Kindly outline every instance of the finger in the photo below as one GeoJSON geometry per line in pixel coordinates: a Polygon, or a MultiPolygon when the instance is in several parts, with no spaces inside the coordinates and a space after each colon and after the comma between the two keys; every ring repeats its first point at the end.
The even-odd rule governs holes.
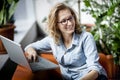
{"type": "Polygon", "coordinates": [[[37,55],[34,54],[33,56],[33,60],[35,63],[37,59],[37,55]]]}
{"type": "Polygon", "coordinates": [[[40,61],[39,60],[37,55],[36,58],[36,62],[40,61]]]}
{"type": "Polygon", "coordinates": [[[29,55],[27,56],[28,62],[32,62],[32,55],[29,55]]]}
{"type": "Polygon", "coordinates": [[[29,55],[26,51],[25,54],[26,57],[29,55]]]}

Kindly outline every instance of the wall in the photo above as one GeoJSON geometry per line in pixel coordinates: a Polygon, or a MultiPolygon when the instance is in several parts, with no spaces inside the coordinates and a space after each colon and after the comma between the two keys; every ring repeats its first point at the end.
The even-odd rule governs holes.
{"type": "Polygon", "coordinates": [[[14,14],[15,20],[19,21],[17,20],[35,20],[35,13],[34,9],[35,11],[34,6],[34,0],[19,0],[19,2],[17,8],[15,12],[15,16],[14,14]]]}
{"type": "MultiPolygon", "coordinates": [[[[50,10],[56,3],[66,1],[64,0],[35,0],[35,12],[36,18],[39,23],[42,23],[42,21],[44,18],[44,17],[48,16],[50,10]]],[[[88,15],[87,13],[81,11],[81,20],[83,24],[86,23],[94,23],[94,19],[90,16],[92,15],[88,15]]],[[[72,7],[72,9],[73,7],[78,14],[78,7],[77,0],[70,0],[69,2],[71,3],[69,3],[72,7]]],[[[81,0],[81,8],[84,8],[84,4],[81,0]]]]}
{"type": "Polygon", "coordinates": [[[16,41],[16,42],[21,44],[23,48],[30,43],[34,41],[37,37],[37,31],[36,27],[37,29],[35,15],[34,11],[35,13],[34,9],[35,11],[34,6],[34,0],[19,0],[19,2],[17,8],[15,12],[15,15],[14,16],[16,21],[15,22],[16,27],[15,30],[15,34],[14,41],[16,41]]]}

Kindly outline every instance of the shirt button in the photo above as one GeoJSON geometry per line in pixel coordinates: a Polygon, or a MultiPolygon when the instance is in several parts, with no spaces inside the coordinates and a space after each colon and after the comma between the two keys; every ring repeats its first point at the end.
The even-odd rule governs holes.
{"type": "Polygon", "coordinates": [[[68,66],[66,69],[66,72],[69,72],[68,66]]]}

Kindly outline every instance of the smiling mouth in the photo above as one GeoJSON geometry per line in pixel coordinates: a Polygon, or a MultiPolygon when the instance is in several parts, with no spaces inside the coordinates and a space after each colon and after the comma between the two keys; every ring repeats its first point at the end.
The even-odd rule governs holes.
{"type": "Polygon", "coordinates": [[[72,26],[65,29],[69,30],[74,30],[74,27],[72,26]]]}

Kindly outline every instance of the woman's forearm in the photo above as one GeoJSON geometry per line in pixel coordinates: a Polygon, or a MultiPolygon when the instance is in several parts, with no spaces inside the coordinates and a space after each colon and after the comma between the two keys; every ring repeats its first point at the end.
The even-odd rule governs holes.
{"type": "Polygon", "coordinates": [[[95,70],[91,70],[89,73],[84,76],[81,80],[95,80],[98,76],[98,72],[95,70]]]}

